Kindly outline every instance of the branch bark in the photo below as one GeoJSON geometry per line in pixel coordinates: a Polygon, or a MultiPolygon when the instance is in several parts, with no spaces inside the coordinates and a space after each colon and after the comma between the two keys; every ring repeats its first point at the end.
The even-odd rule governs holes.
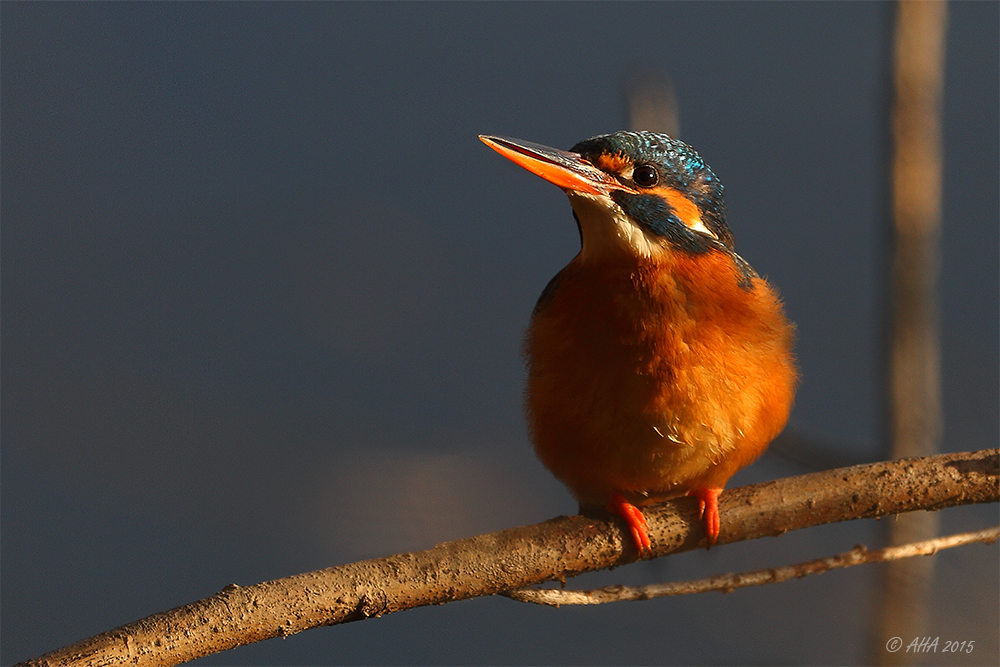
{"type": "Polygon", "coordinates": [[[727,593],[739,588],[775,583],[868,563],[895,561],[923,555],[932,555],[941,550],[978,542],[992,543],[1000,539],[1000,526],[983,530],[941,537],[930,540],[871,551],[859,544],[849,551],[829,557],[782,567],[719,575],[699,580],[652,584],[643,586],[625,586],[619,585],[587,590],[571,590],[532,587],[507,591],[501,594],[520,602],[559,607],[565,605],[591,605],[627,601],[637,601],[669,596],[685,595],[715,591],[727,593]]]}
{"type": "MultiPolygon", "coordinates": [[[[315,627],[354,621],[422,606],[487,595],[633,562],[637,557],[622,525],[610,517],[571,516],[438,545],[430,550],[353,563],[244,587],[230,585],[211,597],[145,618],[31,660],[22,665],[172,665],[276,636],[286,636],[315,627]]],[[[1000,500],[1000,449],[855,466],[758,484],[724,492],[719,501],[722,524],[718,545],[780,534],[788,531],[826,523],[1000,500]]],[[[697,548],[704,538],[694,499],[684,498],[645,508],[655,557],[697,548]]]]}

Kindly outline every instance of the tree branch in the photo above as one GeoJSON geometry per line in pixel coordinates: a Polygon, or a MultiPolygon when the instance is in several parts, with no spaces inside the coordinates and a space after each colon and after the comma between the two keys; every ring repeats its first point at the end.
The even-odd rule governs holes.
{"type": "Polygon", "coordinates": [[[833,556],[782,567],[719,575],[699,580],[664,583],[641,586],[625,586],[619,585],[587,590],[571,590],[531,587],[504,592],[502,595],[521,602],[551,606],[604,604],[612,602],[646,600],[662,597],[718,591],[728,593],[738,588],[775,583],[867,563],[892,561],[923,555],[933,555],[940,550],[979,542],[992,543],[1000,539],[1000,526],[979,531],[957,534],[914,543],[870,551],[862,545],[855,546],[852,550],[833,556]]]}
{"type": "MultiPolygon", "coordinates": [[[[562,516],[542,523],[442,544],[428,550],[338,566],[245,587],[231,585],[211,597],[143,619],[28,661],[24,665],[171,665],[243,645],[320,626],[354,621],[422,606],[492,594],[633,562],[637,557],[621,524],[607,517],[562,516]]],[[[753,485],[724,492],[719,501],[722,524],[718,545],[776,535],[792,530],[826,523],[993,501],[1000,499],[1000,449],[855,466],[753,485]]],[[[654,557],[696,548],[704,538],[694,499],[682,498],[643,509],[649,523],[654,557]]]]}

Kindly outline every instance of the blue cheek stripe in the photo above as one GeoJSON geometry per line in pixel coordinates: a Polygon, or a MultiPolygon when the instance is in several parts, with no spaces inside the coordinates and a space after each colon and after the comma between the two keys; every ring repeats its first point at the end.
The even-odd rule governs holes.
{"type": "Polygon", "coordinates": [[[657,195],[637,195],[621,191],[616,191],[611,194],[613,199],[630,218],[651,234],[666,239],[673,245],[682,251],[697,255],[713,251],[723,252],[732,259],[740,275],[738,286],[747,291],[753,291],[753,280],[757,275],[750,265],[738,255],[725,243],[709,238],[691,230],[679,219],[666,201],[657,195]]]}
{"type": "Polygon", "coordinates": [[[682,250],[695,254],[705,253],[713,247],[709,239],[688,229],[664,199],[656,195],[638,195],[616,190],[611,195],[613,199],[630,218],[651,234],[667,239],[682,250]]]}

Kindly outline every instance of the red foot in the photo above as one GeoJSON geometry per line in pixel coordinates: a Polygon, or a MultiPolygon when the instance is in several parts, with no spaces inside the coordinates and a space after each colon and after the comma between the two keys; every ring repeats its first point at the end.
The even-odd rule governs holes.
{"type": "Polygon", "coordinates": [[[648,523],[640,510],[629,502],[620,494],[616,493],[607,504],[607,509],[623,518],[629,528],[634,543],[642,558],[646,553],[651,553],[651,542],[648,535],[648,523]]]}
{"type": "Polygon", "coordinates": [[[723,488],[703,488],[690,491],[687,495],[697,497],[699,504],[699,519],[703,520],[704,528],[707,540],[708,549],[715,544],[719,534],[721,525],[718,508],[718,498],[723,488]]]}

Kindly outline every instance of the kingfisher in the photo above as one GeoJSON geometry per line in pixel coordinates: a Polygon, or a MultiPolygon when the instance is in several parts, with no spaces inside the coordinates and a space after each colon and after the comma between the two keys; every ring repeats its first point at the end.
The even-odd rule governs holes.
{"type": "Polygon", "coordinates": [[[651,551],[648,525],[640,507],[685,494],[696,498],[708,548],[716,542],[720,531],[718,499],[726,483],[740,469],[755,461],[786,425],[798,380],[792,348],[794,332],[775,289],[736,253],[724,205],[722,184],[694,148],[668,135],[642,131],[621,131],[585,139],[566,151],[512,138],[480,135],[481,140],[509,160],[565,190],[581,237],[581,251],[546,285],[533,310],[525,344],[528,367],[526,410],[535,452],[546,467],[570,489],[583,508],[603,506],[623,519],[640,557],[651,551]]]}

